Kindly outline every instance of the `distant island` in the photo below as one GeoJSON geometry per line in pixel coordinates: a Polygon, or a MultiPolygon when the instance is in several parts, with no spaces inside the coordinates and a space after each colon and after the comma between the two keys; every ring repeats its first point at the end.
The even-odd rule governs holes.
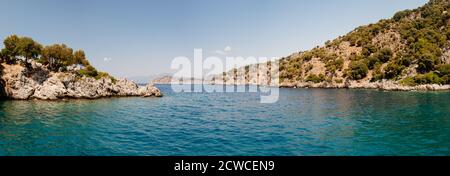
{"type": "Polygon", "coordinates": [[[160,77],[154,79],[151,83],[154,84],[208,84],[210,83],[205,80],[197,78],[179,78],[168,75],[160,77]]]}
{"type": "Polygon", "coordinates": [[[152,81],[153,84],[172,84],[173,80],[172,76],[171,76],[165,75],[167,76],[164,76],[157,78],[153,80],[152,81]]]}
{"type": "Polygon", "coordinates": [[[16,35],[11,35],[4,40],[4,47],[0,53],[0,96],[5,98],[23,100],[33,99],[54,100],[66,98],[91,99],[106,97],[126,96],[161,97],[162,95],[159,89],[150,84],[142,87],[133,82],[126,79],[117,79],[105,72],[100,72],[90,64],[82,50],[75,51],[71,48],[63,44],[56,44],[48,46],[43,46],[29,37],[20,37],[16,35]]]}
{"type": "MultiPolygon", "coordinates": [[[[332,41],[327,41],[323,47],[317,47],[309,51],[295,53],[280,60],[278,68],[268,68],[268,73],[272,70],[279,69],[279,80],[272,80],[278,82],[278,87],[301,88],[307,87],[318,88],[360,88],[390,90],[450,90],[450,2],[446,0],[432,0],[424,6],[413,10],[407,10],[396,13],[392,19],[381,20],[377,23],[359,27],[353,31],[332,41]]],[[[270,77],[264,74],[260,75],[256,79],[252,79],[247,75],[243,78],[236,77],[237,72],[249,74],[253,69],[267,66],[263,63],[240,68],[215,76],[212,84],[258,84],[258,80],[272,81],[270,77]]]]}

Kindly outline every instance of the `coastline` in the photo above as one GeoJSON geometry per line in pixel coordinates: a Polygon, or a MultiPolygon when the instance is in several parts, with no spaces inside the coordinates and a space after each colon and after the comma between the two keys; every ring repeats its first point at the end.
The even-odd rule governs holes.
{"type": "Polygon", "coordinates": [[[340,84],[320,83],[303,83],[305,82],[295,84],[283,83],[278,87],[287,88],[313,88],[336,89],[374,89],[382,91],[446,91],[450,90],[450,85],[427,84],[420,85],[414,86],[408,86],[397,84],[391,81],[379,82],[363,83],[355,81],[340,84]]]}
{"type": "MultiPolygon", "coordinates": [[[[379,82],[363,83],[359,83],[356,81],[351,81],[353,82],[340,84],[320,83],[302,82],[298,83],[282,83],[279,85],[271,85],[267,87],[273,87],[295,89],[310,89],[308,88],[317,89],[367,89],[385,91],[431,91],[429,92],[438,91],[450,91],[450,85],[426,84],[414,86],[408,86],[397,84],[391,81],[379,82]]],[[[213,84],[209,83],[204,84],[207,85],[212,85],[235,86],[246,86],[250,85],[255,86],[263,86],[258,84],[229,84],[217,83],[213,84]]],[[[151,83],[157,85],[170,85],[173,83],[151,83]]]]}
{"type": "Polygon", "coordinates": [[[54,72],[49,70],[44,66],[35,62],[31,62],[32,67],[32,71],[29,71],[24,67],[18,64],[14,65],[2,64],[3,70],[0,79],[1,97],[6,99],[15,100],[29,100],[33,99],[48,100],[75,99],[94,99],[114,97],[162,97],[163,95],[160,90],[151,84],[147,84],[146,86],[140,86],[132,81],[125,79],[118,79],[118,80],[108,77],[103,77],[98,79],[79,75],[71,71],[63,72],[54,72]]]}

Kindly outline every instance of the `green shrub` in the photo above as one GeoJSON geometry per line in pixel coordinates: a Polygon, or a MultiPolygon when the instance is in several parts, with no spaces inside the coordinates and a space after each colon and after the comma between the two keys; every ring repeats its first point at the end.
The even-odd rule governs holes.
{"type": "Polygon", "coordinates": [[[404,18],[410,15],[412,12],[411,10],[406,10],[398,12],[394,15],[393,19],[398,22],[399,21],[404,18]]]}
{"type": "Polygon", "coordinates": [[[322,62],[326,63],[331,62],[332,62],[338,59],[338,58],[337,54],[333,53],[332,54],[328,53],[329,54],[326,54],[320,57],[322,62]]]}
{"type": "Polygon", "coordinates": [[[381,69],[382,64],[378,63],[374,66],[374,69],[373,70],[371,82],[379,81],[380,80],[384,79],[384,74],[381,69]]]}
{"type": "Polygon", "coordinates": [[[447,28],[446,33],[447,40],[448,39],[450,39],[450,28],[447,28]]]}
{"type": "Polygon", "coordinates": [[[426,73],[434,70],[436,65],[440,64],[441,61],[440,58],[442,54],[442,51],[437,44],[430,41],[430,40],[423,37],[419,37],[419,39],[412,46],[411,44],[412,49],[411,52],[413,52],[413,56],[418,59],[418,71],[421,73],[426,73]]]}
{"type": "Polygon", "coordinates": [[[362,50],[362,55],[366,56],[367,57],[371,55],[372,54],[377,52],[377,48],[373,45],[371,44],[367,44],[369,45],[364,46],[362,50]]]}
{"type": "Polygon", "coordinates": [[[378,60],[384,63],[388,62],[392,57],[393,55],[393,51],[389,48],[384,48],[380,50],[376,55],[377,58],[378,56],[378,60]]]}
{"type": "Polygon", "coordinates": [[[310,82],[317,83],[324,82],[325,80],[325,76],[323,74],[319,74],[318,76],[314,74],[311,74],[307,77],[306,82],[310,82]]]}
{"type": "Polygon", "coordinates": [[[313,57],[313,54],[309,52],[304,53],[301,57],[301,61],[302,60],[306,62],[310,61],[313,57]]]}
{"type": "Polygon", "coordinates": [[[418,84],[416,83],[414,77],[408,77],[400,81],[400,84],[408,86],[414,86],[418,84]]]}
{"type": "Polygon", "coordinates": [[[382,31],[382,30],[385,26],[386,21],[379,22],[381,23],[377,24],[371,24],[373,25],[359,27],[356,29],[351,33],[344,37],[343,40],[346,41],[350,42],[350,45],[353,46],[362,47],[367,45],[371,43],[372,39],[380,32],[382,31]]]}
{"type": "Polygon", "coordinates": [[[438,66],[437,67],[437,71],[439,75],[439,77],[440,75],[443,81],[443,84],[450,84],[450,64],[442,64],[438,66]]]}
{"type": "Polygon", "coordinates": [[[330,61],[325,65],[326,69],[327,72],[331,73],[335,73],[337,71],[341,71],[343,67],[344,64],[344,60],[341,58],[338,59],[330,61]]]}
{"type": "Polygon", "coordinates": [[[114,77],[105,72],[98,72],[97,76],[95,76],[95,80],[96,78],[97,80],[103,78],[107,78],[111,79],[112,83],[114,83],[114,85],[117,81],[114,77]]]}
{"type": "Polygon", "coordinates": [[[311,51],[312,57],[320,58],[322,59],[326,58],[329,54],[325,49],[326,48],[316,48],[311,51]]]}
{"type": "Polygon", "coordinates": [[[419,57],[418,58],[418,66],[417,70],[421,73],[426,73],[434,70],[436,65],[440,63],[440,59],[437,57],[431,54],[426,54],[419,57]]]}
{"type": "Polygon", "coordinates": [[[353,53],[349,56],[349,60],[353,61],[357,61],[362,60],[365,58],[363,56],[355,53],[353,53]]]}
{"type": "Polygon", "coordinates": [[[358,80],[362,79],[367,76],[368,70],[368,68],[365,62],[363,61],[354,61],[350,63],[349,68],[346,73],[346,76],[353,80],[358,80]]]}
{"type": "Polygon", "coordinates": [[[437,70],[440,76],[443,76],[450,75],[450,64],[442,64],[437,66],[437,70]]]}
{"type": "Polygon", "coordinates": [[[450,84],[450,75],[447,75],[442,77],[442,82],[443,80],[442,84],[450,84]]]}
{"type": "Polygon", "coordinates": [[[439,77],[439,75],[433,72],[431,72],[424,74],[420,74],[413,77],[408,77],[400,81],[401,84],[411,86],[419,85],[424,84],[449,84],[449,78],[447,75],[442,77],[439,77]]]}
{"type": "Polygon", "coordinates": [[[398,65],[399,64],[394,63],[390,63],[386,66],[385,70],[385,74],[384,75],[386,79],[391,79],[395,78],[401,74],[403,69],[403,67],[398,65]]]}
{"type": "Polygon", "coordinates": [[[78,71],[79,74],[82,75],[86,76],[87,77],[94,77],[94,78],[98,76],[98,71],[93,67],[89,65],[90,66],[88,66],[85,68],[78,71]]]}
{"type": "Polygon", "coordinates": [[[409,57],[405,57],[407,56],[400,58],[399,63],[404,66],[407,67],[409,67],[412,63],[412,59],[409,57]]]}
{"type": "Polygon", "coordinates": [[[434,56],[439,57],[442,55],[442,51],[437,43],[436,43],[425,38],[426,36],[423,37],[417,36],[417,42],[416,42],[410,46],[414,52],[415,56],[418,57],[420,56],[429,54],[434,56]]]}
{"type": "Polygon", "coordinates": [[[2,51],[4,50],[0,51],[0,63],[2,63],[8,60],[8,59],[7,55],[2,51]]]}
{"type": "Polygon", "coordinates": [[[414,78],[415,83],[418,84],[440,84],[444,83],[444,80],[437,75],[437,74],[433,72],[428,72],[430,73],[416,75],[414,78]]]}
{"type": "Polygon", "coordinates": [[[367,60],[367,62],[368,68],[372,70],[377,63],[380,63],[380,61],[378,57],[374,56],[369,56],[367,60]]]}

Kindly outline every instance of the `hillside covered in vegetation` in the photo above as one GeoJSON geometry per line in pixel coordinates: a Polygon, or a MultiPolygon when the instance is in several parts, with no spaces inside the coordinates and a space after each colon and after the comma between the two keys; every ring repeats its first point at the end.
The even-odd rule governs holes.
{"type": "Polygon", "coordinates": [[[422,7],[412,10],[405,10],[397,13],[390,19],[384,19],[376,23],[359,27],[351,32],[332,41],[327,41],[323,47],[318,46],[308,51],[299,52],[280,59],[277,68],[268,63],[251,65],[231,70],[220,75],[216,75],[212,80],[212,84],[248,84],[267,85],[285,87],[347,88],[365,88],[389,90],[449,90],[450,86],[450,0],[431,0],[422,7]]]}
{"type": "Polygon", "coordinates": [[[431,0],[425,6],[412,10],[407,10],[396,13],[391,19],[384,19],[374,24],[358,27],[353,31],[332,41],[327,41],[324,47],[317,47],[309,51],[296,53],[280,60],[280,84],[294,86],[301,83],[343,86],[352,84],[388,82],[404,86],[415,86],[425,84],[436,84],[441,85],[450,84],[450,0],[431,0]]]}

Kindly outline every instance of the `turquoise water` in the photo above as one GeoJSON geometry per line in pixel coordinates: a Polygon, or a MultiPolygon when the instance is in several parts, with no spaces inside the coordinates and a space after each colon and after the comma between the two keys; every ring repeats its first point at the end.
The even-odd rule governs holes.
{"type": "Polygon", "coordinates": [[[384,92],[372,90],[283,89],[280,90],[280,102],[273,104],[260,104],[258,93],[173,93],[169,86],[159,85],[166,97],[160,98],[116,98],[95,100],[45,101],[0,101],[0,155],[165,155],[285,155],[289,156],[308,155],[450,155],[450,92],[384,92]]]}

